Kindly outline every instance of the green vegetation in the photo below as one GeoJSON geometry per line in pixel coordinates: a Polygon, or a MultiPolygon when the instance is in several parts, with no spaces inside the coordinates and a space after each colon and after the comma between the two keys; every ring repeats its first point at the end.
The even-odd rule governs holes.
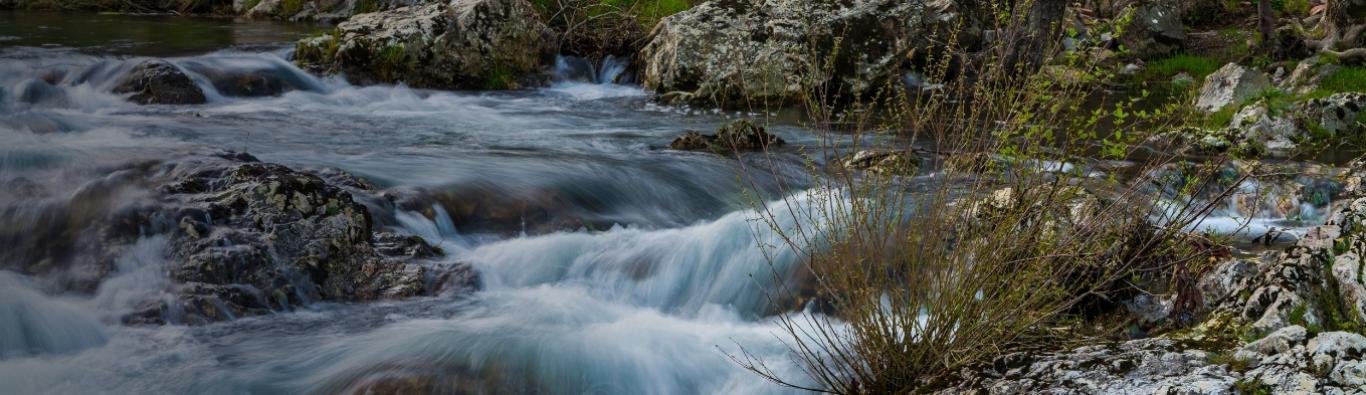
{"type": "Polygon", "coordinates": [[[401,43],[386,45],[379,53],[374,65],[376,69],[376,74],[381,80],[388,81],[397,81],[401,76],[415,68],[417,59],[409,54],[405,45],[401,43]]]}
{"type": "Polygon", "coordinates": [[[287,17],[295,15],[302,10],[306,0],[281,0],[280,11],[280,16],[287,17]]]}
{"type": "Polygon", "coordinates": [[[1366,67],[1350,66],[1342,66],[1341,68],[1323,79],[1314,93],[1309,96],[1314,97],[1325,97],[1333,94],[1347,92],[1366,92],[1366,67]]]}
{"type": "Polygon", "coordinates": [[[1274,393],[1271,386],[1257,379],[1244,379],[1234,383],[1234,388],[1235,393],[1243,395],[1270,395],[1274,393]]]}
{"type": "MultiPolygon", "coordinates": [[[[745,353],[736,358],[746,367],[768,379],[795,387],[844,394],[921,392],[952,381],[956,372],[1026,346],[1049,346],[1105,330],[1092,329],[1118,311],[1114,301],[1147,291],[1176,295],[1179,301],[1198,301],[1193,278],[1209,262],[1212,246],[1181,230],[1205,210],[1195,201],[1160,207],[1145,186],[1164,183],[1150,169],[1171,163],[1160,155],[1144,164],[1138,180],[1095,179],[1079,168],[1070,171],[1047,164],[1072,163],[1084,157],[1128,158],[1154,133],[1186,124],[1181,100],[1137,106],[1143,97],[1117,99],[1095,104],[1092,84],[1070,84],[1052,77],[1047,67],[1065,67],[1093,81],[1113,81],[1113,71],[1084,56],[1054,58],[1053,64],[1023,73],[986,60],[968,74],[980,77],[972,83],[947,77],[952,59],[930,58],[926,80],[949,82],[933,95],[895,90],[876,102],[834,107],[820,93],[820,72],[808,76],[812,92],[804,99],[811,123],[826,143],[817,149],[826,157],[839,156],[835,142],[852,137],[853,149],[897,147],[892,141],[914,141],[930,145],[929,151],[954,153],[933,169],[937,181],[840,171],[828,175],[812,164],[814,186],[786,203],[803,210],[775,210],[754,199],[766,227],[780,235],[772,254],[797,251],[814,285],[773,295],[779,301],[808,301],[825,307],[839,320],[809,315],[780,315],[796,360],[809,376],[799,381],[766,369],[767,364],[745,353]],[[1146,220],[1160,211],[1169,221],[1155,228],[1146,220]],[[804,225],[793,231],[781,225],[795,222],[804,225]],[[810,381],[819,385],[811,389],[793,383],[810,381]]],[[[1190,164],[1178,196],[1193,195],[1200,190],[1224,190],[1212,184],[1222,163],[1190,164]]],[[[1196,303],[1182,302],[1173,317],[1198,308],[1196,303]]]]}
{"type": "Polygon", "coordinates": [[[1170,78],[1184,72],[1190,75],[1197,81],[1201,81],[1207,76],[1216,71],[1226,63],[1210,57],[1194,55],[1181,54],[1148,62],[1145,75],[1150,79],[1170,78]]]}
{"type": "Polygon", "coordinates": [[[515,88],[515,78],[514,74],[509,68],[501,66],[496,66],[490,69],[483,85],[483,89],[490,90],[505,90],[515,88]]]}
{"type": "Polygon", "coordinates": [[[375,12],[381,10],[378,1],[380,0],[359,0],[355,3],[354,10],[355,14],[368,13],[375,12]]]}

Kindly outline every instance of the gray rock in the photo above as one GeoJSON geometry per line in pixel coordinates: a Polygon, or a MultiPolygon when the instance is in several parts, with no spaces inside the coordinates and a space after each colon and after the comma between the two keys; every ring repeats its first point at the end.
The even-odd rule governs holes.
{"type": "Polygon", "coordinates": [[[1207,77],[1198,97],[1196,107],[1201,110],[1212,113],[1217,112],[1230,105],[1239,105],[1243,102],[1254,97],[1272,87],[1271,83],[1264,73],[1235,64],[1231,62],[1207,77]]]}
{"type": "Polygon", "coordinates": [[[1271,114],[1265,105],[1260,103],[1244,107],[1235,114],[1229,126],[1232,134],[1241,136],[1242,143],[1256,146],[1260,151],[1279,156],[1289,156],[1297,147],[1296,141],[1304,138],[1301,131],[1289,116],[1271,114]]]}
{"type": "Polygon", "coordinates": [[[206,102],[206,97],[198,85],[176,65],[160,59],[150,59],[135,66],[113,87],[113,92],[119,94],[128,94],[131,101],[141,104],[202,104],[206,102]]]}
{"type": "Polygon", "coordinates": [[[350,79],[362,83],[390,83],[403,82],[416,87],[456,89],[504,89],[517,87],[519,76],[538,70],[552,58],[555,46],[550,31],[528,0],[456,0],[357,15],[339,25],[335,33],[302,40],[296,45],[295,60],[305,67],[344,74],[350,79]]]}
{"type": "MultiPolygon", "coordinates": [[[[666,99],[696,101],[725,106],[777,104],[794,100],[812,85],[811,74],[829,60],[834,60],[835,74],[832,81],[841,94],[858,96],[884,86],[886,82],[900,79],[905,56],[919,45],[925,45],[922,36],[940,21],[938,12],[948,12],[917,1],[874,0],[851,2],[824,0],[718,0],[703,3],[687,11],[665,18],[656,28],[651,40],[640,53],[645,87],[663,94],[666,99]],[[840,38],[838,52],[835,48],[836,36],[840,38]]],[[[958,18],[949,12],[946,19],[956,22],[958,18]]]]}
{"type": "Polygon", "coordinates": [[[1326,133],[1322,138],[1343,138],[1352,135],[1361,135],[1366,129],[1358,120],[1359,115],[1366,107],[1366,94],[1354,92],[1335,94],[1325,98],[1315,99],[1307,101],[1298,106],[1298,111],[1304,121],[1313,124],[1317,132],[1326,133]]]}

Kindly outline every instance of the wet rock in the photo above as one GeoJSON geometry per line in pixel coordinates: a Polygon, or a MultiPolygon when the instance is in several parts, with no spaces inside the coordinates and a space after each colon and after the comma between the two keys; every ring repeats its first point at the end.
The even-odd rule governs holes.
{"type": "MultiPolygon", "coordinates": [[[[427,293],[430,274],[420,262],[441,252],[418,238],[380,230],[372,222],[368,208],[352,193],[370,193],[334,185],[321,177],[279,165],[259,162],[245,154],[191,156],[173,161],[143,163],[116,170],[114,174],[80,189],[69,202],[33,212],[20,212],[7,208],[0,216],[8,229],[26,229],[21,233],[0,231],[0,241],[12,246],[0,252],[7,262],[32,262],[18,267],[5,264],[5,269],[42,276],[67,289],[91,291],[113,272],[113,261],[144,235],[165,235],[164,256],[171,298],[137,302],[123,322],[137,324],[200,323],[289,310],[318,301],[346,302],[408,297],[427,293]],[[21,258],[44,255],[44,260],[21,258]],[[35,232],[54,237],[35,237],[35,232]]],[[[332,169],[330,179],[356,179],[332,169]]],[[[376,196],[365,196],[366,200],[382,200],[376,196]]],[[[458,266],[443,271],[459,271],[458,266]]]]}
{"type": "Polygon", "coordinates": [[[161,190],[169,201],[181,203],[177,213],[179,228],[172,240],[171,254],[181,264],[172,270],[172,279],[182,283],[198,283],[213,286],[248,286],[264,296],[264,305],[253,299],[225,298],[220,288],[208,287],[234,314],[253,313],[255,309],[283,309],[317,300],[356,301],[410,296],[422,293],[422,267],[384,259],[375,249],[368,209],[353,200],[349,192],[324,182],[321,178],[278,165],[255,162],[211,161],[178,163],[167,171],[178,176],[161,190]]]}
{"type": "Polygon", "coordinates": [[[855,153],[841,163],[846,168],[880,174],[899,175],[914,175],[919,166],[919,157],[908,151],[883,151],[863,150],[855,153]]]}
{"type": "Polygon", "coordinates": [[[759,126],[748,120],[739,120],[720,127],[715,135],[706,135],[696,132],[688,132],[673,141],[670,145],[671,149],[695,151],[707,150],[717,154],[726,155],[738,152],[759,151],[785,144],[785,141],[775,135],[767,133],[763,126],[759,126]]]}
{"type": "MultiPolygon", "coordinates": [[[[640,53],[643,65],[643,85],[674,100],[702,102],[725,106],[776,104],[796,99],[810,85],[809,72],[827,60],[835,61],[834,82],[841,94],[856,96],[867,94],[900,77],[905,56],[918,45],[926,45],[922,37],[940,20],[931,7],[919,2],[880,0],[853,2],[790,0],[722,0],[703,3],[687,11],[666,18],[656,27],[651,40],[640,53]],[[840,37],[839,48],[835,53],[836,37],[840,37]],[[827,59],[832,52],[837,54],[833,59],[827,59]]],[[[943,19],[956,23],[959,18],[951,15],[943,19]]]]}
{"type": "Polygon", "coordinates": [[[1268,78],[1263,73],[1235,64],[1231,62],[1207,77],[1198,97],[1196,107],[1204,111],[1212,113],[1217,112],[1230,105],[1239,105],[1272,87],[1268,78]]]}
{"type": "Polygon", "coordinates": [[[503,89],[516,87],[520,76],[537,70],[553,57],[554,43],[549,30],[528,0],[459,0],[398,8],[387,11],[357,15],[339,25],[334,33],[300,41],[296,46],[295,60],[301,65],[330,72],[342,72],[349,78],[362,83],[391,83],[402,82],[415,87],[455,89],[503,89]]]}
{"type": "Polygon", "coordinates": [[[206,60],[188,60],[180,62],[183,67],[206,79],[220,95],[232,97],[255,97],[278,96],[287,92],[299,90],[318,92],[324,90],[308,77],[281,60],[277,63],[252,59],[248,64],[224,64],[206,60]]]}
{"type": "Polygon", "coordinates": [[[166,61],[152,58],[133,67],[129,73],[114,87],[113,92],[119,94],[129,94],[132,101],[141,104],[202,104],[206,102],[206,98],[203,92],[196,83],[177,66],[166,61]]]}

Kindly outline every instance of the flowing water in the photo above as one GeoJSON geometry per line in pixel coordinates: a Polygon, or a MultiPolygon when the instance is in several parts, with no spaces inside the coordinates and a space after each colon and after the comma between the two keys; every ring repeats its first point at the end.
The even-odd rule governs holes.
{"type": "MultiPolygon", "coordinates": [[[[314,303],[302,310],[196,326],[134,326],[118,322],[136,301],[168,297],[166,234],[142,234],[118,256],[113,273],[90,292],[62,292],[48,280],[0,270],[0,393],[336,393],[392,378],[417,380],[479,391],[562,393],[773,393],[785,391],[740,368],[727,357],[743,349],[774,362],[774,369],[799,377],[768,311],[767,294],[787,281],[792,253],[767,256],[753,236],[772,237],[754,223],[743,193],[756,191],[770,200],[801,186],[806,175],[795,154],[783,154],[778,161],[734,159],[662,149],[684,130],[711,130],[737,114],[699,113],[652,105],[646,92],[631,84],[622,61],[563,58],[556,66],[556,81],[544,88],[513,92],[454,92],[411,89],[403,86],[352,86],[341,79],[313,77],[289,64],[287,44],[315,27],[224,20],[98,15],[0,13],[0,146],[0,214],[11,222],[84,193],[125,163],[233,149],[299,169],[338,168],[364,177],[383,188],[453,191],[508,197],[554,194],[586,224],[552,232],[496,231],[457,230],[440,209],[435,219],[409,212],[377,213],[376,221],[401,232],[422,235],[448,252],[439,261],[469,263],[479,272],[484,286],[477,293],[358,304],[314,303]],[[110,92],[119,77],[147,56],[162,57],[188,73],[206,91],[207,105],[136,105],[110,92]],[[255,97],[225,90],[218,74],[265,76],[283,92],[255,97]],[[762,177],[740,177],[743,168],[758,169],[762,177]]],[[[791,143],[810,142],[812,137],[793,126],[772,129],[791,143]]],[[[134,188],[109,196],[109,200],[146,193],[134,188]]]]}
{"type": "MultiPolygon", "coordinates": [[[[432,216],[409,212],[375,212],[375,222],[398,232],[422,236],[447,252],[431,264],[469,264],[481,275],[482,289],[474,293],[357,304],[313,303],[300,310],[203,325],[136,326],[119,323],[138,301],[169,298],[167,236],[143,229],[123,230],[133,242],[116,256],[113,272],[88,290],[62,291],[53,280],[0,271],[0,393],[340,393],[376,383],[409,382],[479,392],[596,393],[604,394],[785,393],[729,359],[744,349],[790,379],[804,377],[791,362],[769,296],[790,282],[796,260],[791,251],[761,247],[783,244],[746,204],[747,191],[774,202],[777,211],[806,209],[814,200],[801,192],[809,175],[792,150],[769,158],[733,158],[663,149],[685,130],[712,130],[733,117],[764,117],[772,114],[730,114],[655,106],[618,59],[560,58],[549,86],[517,92],[458,92],[411,89],[403,86],[353,86],[338,77],[317,78],[290,65],[288,43],[318,27],[271,23],[173,17],[0,13],[0,196],[0,218],[5,224],[32,223],[58,205],[73,219],[90,209],[79,204],[93,194],[109,200],[136,199],[148,190],[102,188],[124,164],[232,150],[300,169],[337,168],[366,178],[383,189],[475,194],[508,204],[550,196],[582,225],[546,228],[525,217],[479,229],[459,229],[439,205],[432,216]],[[149,56],[166,59],[192,77],[209,98],[204,105],[137,105],[110,91],[122,75],[149,56]],[[231,75],[269,82],[270,91],[242,93],[231,75]]],[[[780,122],[770,130],[796,146],[817,144],[812,134],[780,122]]],[[[18,229],[0,235],[28,247],[42,238],[67,236],[18,229]]],[[[1301,216],[1317,218],[1323,211],[1310,204],[1301,216]]],[[[0,262],[5,268],[34,262],[0,262]]]]}

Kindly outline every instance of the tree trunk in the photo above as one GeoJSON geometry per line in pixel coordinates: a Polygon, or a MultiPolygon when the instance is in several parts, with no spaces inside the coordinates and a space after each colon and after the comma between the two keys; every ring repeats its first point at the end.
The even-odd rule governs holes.
{"type": "Polygon", "coordinates": [[[1269,0],[1260,0],[1258,6],[1258,10],[1259,30],[1261,38],[1261,48],[1263,52],[1275,58],[1279,58],[1279,40],[1275,32],[1276,26],[1276,19],[1269,0]]]}
{"type": "Polygon", "coordinates": [[[1320,23],[1320,27],[1324,33],[1324,38],[1320,40],[1307,42],[1311,48],[1317,48],[1321,53],[1335,57],[1341,62],[1355,64],[1366,63],[1366,48],[1363,48],[1360,35],[1366,28],[1366,0],[1327,0],[1325,13],[1320,23]]]}
{"type": "Polygon", "coordinates": [[[1023,21],[1017,19],[1013,24],[1012,31],[1013,39],[1009,41],[1010,48],[1006,48],[1005,64],[1008,73],[1028,74],[1038,70],[1046,59],[1049,52],[1056,49],[1067,5],[1067,0],[1032,0],[1028,5],[1028,11],[1023,21]]]}

